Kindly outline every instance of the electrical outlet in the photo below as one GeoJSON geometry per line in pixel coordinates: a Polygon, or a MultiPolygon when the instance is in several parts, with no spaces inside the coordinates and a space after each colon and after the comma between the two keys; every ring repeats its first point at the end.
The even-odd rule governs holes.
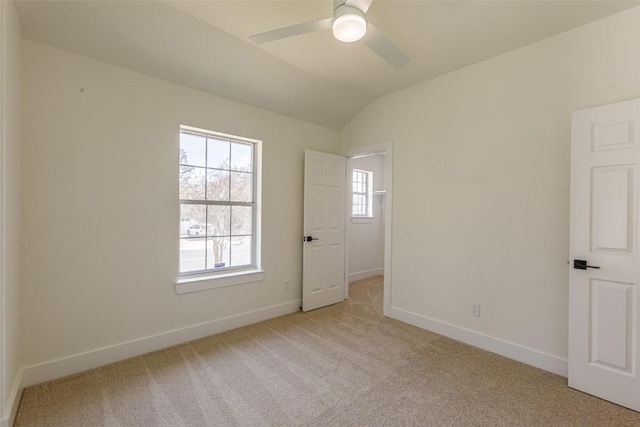
{"type": "Polygon", "coordinates": [[[472,303],[471,306],[471,315],[473,316],[480,317],[481,313],[481,304],[479,303],[472,303]]]}
{"type": "Polygon", "coordinates": [[[289,280],[285,280],[284,283],[284,289],[282,290],[286,291],[289,291],[290,289],[290,284],[289,280]]]}

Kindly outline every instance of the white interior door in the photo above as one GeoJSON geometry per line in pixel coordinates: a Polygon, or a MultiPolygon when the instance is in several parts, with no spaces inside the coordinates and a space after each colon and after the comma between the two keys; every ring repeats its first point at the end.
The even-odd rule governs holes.
{"type": "Polygon", "coordinates": [[[346,161],[344,157],[314,151],[306,149],[305,154],[304,211],[303,262],[303,311],[307,311],[343,301],[345,286],[345,207],[346,161]]]}
{"type": "Polygon", "coordinates": [[[571,172],[571,209],[569,323],[569,386],[635,410],[640,410],[640,390],[638,344],[640,336],[638,287],[640,278],[638,195],[640,187],[640,99],[574,112],[572,123],[571,172]]]}

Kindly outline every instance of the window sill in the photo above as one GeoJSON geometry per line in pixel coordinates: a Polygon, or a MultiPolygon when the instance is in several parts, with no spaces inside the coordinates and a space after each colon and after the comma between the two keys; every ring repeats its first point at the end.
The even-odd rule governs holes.
{"type": "Polygon", "coordinates": [[[351,220],[352,223],[355,224],[372,223],[373,221],[373,217],[352,217],[351,220]]]}
{"type": "Polygon", "coordinates": [[[264,270],[246,270],[238,272],[232,272],[224,274],[208,275],[180,278],[175,285],[176,294],[181,294],[206,290],[254,282],[263,281],[264,270]]]}

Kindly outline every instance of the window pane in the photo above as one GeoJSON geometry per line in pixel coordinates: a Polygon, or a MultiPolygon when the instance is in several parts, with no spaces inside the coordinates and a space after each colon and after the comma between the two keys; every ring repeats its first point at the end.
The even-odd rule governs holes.
{"type": "Polygon", "coordinates": [[[252,194],[253,174],[249,173],[239,172],[230,172],[231,176],[231,183],[230,200],[240,202],[252,202],[252,194]]]}
{"type": "Polygon", "coordinates": [[[228,267],[230,266],[230,237],[216,237],[207,239],[207,269],[212,269],[228,267]]]}
{"type": "Polygon", "coordinates": [[[189,236],[204,235],[204,225],[206,217],[205,215],[206,211],[204,205],[185,204],[181,204],[180,209],[181,207],[180,236],[189,236]]]}
{"type": "Polygon", "coordinates": [[[223,169],[229,169],[230,143],[228,140],[219,139],[211,137],[207,139],[208,143],[207,163],[207,167],[223,169]]]}
{"type": "Polygon", "coordinates": [[[179,189],[179,195],[180,199],[193,200],[204,200],[205,192],[205,169],[201,168],[185,166],[180,166],[179,189]]]}
{"type": "Polygon", "coordinates": [[[232,206],[232,226],[231,235],[252,235],[252,206],[232,206]]]}
{"type": "Polygon", "coordinates": [[[366,197],[362,195],[354,194],[353,197],[353,202],[352,215],[357,216],[362,216],[366,215],[366,197]]]}
{"type": "Polygon", "coordinates": [[[251,264],[251,257],[252,251],[251,244],[252,240],[251,237],[231,237],[231,266],[240,266],[247,265],[251,264]]]}
{"type": "Polygon", "coordinates": [[[245,143],[233,142],[231,145],[231,169],[238,171],[252,171],[252,158],[253,160],[252,151],[253,145],[245,143]]]}
{"type": "Polygon", "coordinates": [[[229,201],[229,172],[220,170],[207,170],[207,200],[225,201],[229,201]]]}
{"type": "Polygon", "coordinates": [[[206,167],[205,159],[206,161],[206,147],[205,149],[206,138],[202,136],[181,132],[180,137],[180,164],[206,167]]]}
{"type": "Polygon", "coordinates": [[[230,206],[208,206],[207,209],[208,214],[207,219],[207,223],[208,235],[213,236],[229,236],[230,232],[230,212],[231,214],[230,206]]]}
{"type": "Polygon", "coordinates": [[[200,239],[180,239],[180,273],[199,271],[205,269],[205,238],[200,239]]]}

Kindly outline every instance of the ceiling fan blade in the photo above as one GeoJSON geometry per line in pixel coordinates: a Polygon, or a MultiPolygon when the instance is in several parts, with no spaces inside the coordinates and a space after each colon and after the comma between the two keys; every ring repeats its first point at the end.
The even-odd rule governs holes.
{"type": "Polygon", "coordinates": [[[369,48],[397,70],[407,64],[411,60],[402,52],[372,24],[368,21],[367,28],[367,32],[362,40],[369,48]]]}
{"type": "Polygon", "coordinates": [[[366,14],[373,1],[374,0],[346,0],[346,5],[349,6],[355,7],[360,10],[365,14],[366,14]]]}
{"type": "Polygon", "coordinates": [[[250,36],[250,38],[255,44],[260,44],[311,32],[328,29],[332,28],[332,18],[325,19],[319,20],[309,22],[286,27],[250,36]]]}

